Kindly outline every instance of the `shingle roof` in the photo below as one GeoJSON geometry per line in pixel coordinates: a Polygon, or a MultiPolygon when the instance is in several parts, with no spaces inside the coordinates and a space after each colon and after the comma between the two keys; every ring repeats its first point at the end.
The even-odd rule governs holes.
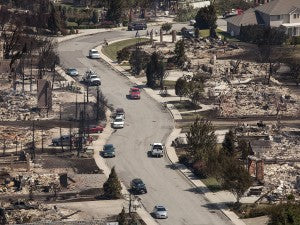
{"type": "Polygon", "coordinates": [[[242,26],[253,25],[258,24],[258,23],[255,11],[252,7],[251,9],[246,10],[243,14],[226,19],[227,22],[238,26],[244,25],[242,26]]]}
{"type": "Polygon", "coordinates": [[[256,7],[255,10],[270,15],[277,15],[288,14],[295,9],[300,9],[300,0],[274,0],[270,2],[260,6],[256,7]]]}
{"type": "Polygon", "coordinates": [[[227,22],[233,24],[237,26],[239,26],[243,25],[243,26],[259,24],[263,24],[263,21],[260,14],[258,13],[264,13],[270,15],[277,15],[288,14],[294,11],[299,9],[300,11],[300,0],[274,0],[270,2],[260,6],[246,10],[243,14],[226,19],[227,22]]]}

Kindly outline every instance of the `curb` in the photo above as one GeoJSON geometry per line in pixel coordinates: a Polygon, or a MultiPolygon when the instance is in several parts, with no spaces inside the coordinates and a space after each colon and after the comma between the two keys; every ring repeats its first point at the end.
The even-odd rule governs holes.
{"type": "MultiPolygon", "coordinates": [[[[177,169],[194,187],[198,188],[200,187],[193,182],[182,170],[178,168],[177,163],[172,159],[170,151],[171,143],[168,143],[173,136],[175,132],[179,130],[175,128],[173,128],[173,129],[168,137],[166,141],[166,154],[165,154],[170,162],[174,165],[175,165],[177,169]]],[[[123,76],[124,76],[130,81],[133,83],[139,85],[127,76],[113,64],[112,60],[107,57],[107,56],[103,54],[102,50],[102,46],[97,46],[98,49],[101,57],[101,61],[108,65],[115,71],[123,76]]],[[[227,206],[223,204],[222,205],[218,205],[219,210],[233,223],[236,225],[246,225],[235,213],[227,209],[222,209],[221,207],[227,206]]],[[[208,194],[201,191],[203,193],[204,197],[208,202],[212,202],[207,195],[208,194]]],[[[173,110],[168,107],[166,107],[170,113],[174,121],[175,118],[174,115],[172,111],[173,110]]],[[[110,44],[116,42],[129,39],[131,38],[125,38],[127,39],[122,39],[116,40],[109,42],[110,44]]],[[[159,103],[152,95],[145,90],[145,91],[148,95],[159,103]]],[[[199,181],[204,185],[202,186],[206,188],[209,190],[205,184],[199,179],[199,181]]],[[[184,165],[180,164],[190,172],[192,173],[190,169],[186,168],[184,165]]],[[[216,194],[210,191],[214,196],[216,194]]],[[[177,156],[175,152],[176,158],[177,156]]],[[[177,160],[178,162],[178,157],[177,160]]]]}

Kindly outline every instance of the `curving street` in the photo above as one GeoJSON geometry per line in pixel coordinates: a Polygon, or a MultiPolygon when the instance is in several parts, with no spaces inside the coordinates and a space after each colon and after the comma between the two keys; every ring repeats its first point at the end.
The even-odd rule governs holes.
{"type": "Polygon", "coordinates": [[[136,32],[120,31],[112,31],[89,36],[81,37],[64,42],[59,44],[59,52],[61,59],[62,65],[66,67],[75,67],[82,73],[88,68],[95,70],[100,76],[102,81],[101,90],[108,100],[115,108],[120,107],[124,108],[126,113],[125,127],[116,131],[108,141],[116,146],[116,157],[107,161],[110,167],[115,166],[118,174],[123,183],[128,187],[131,180],[137,177],[141,178],[145,183],[149,193],[140,196],[143,204],[149,213],[156,204],[161,204],[167,207],[169,218],[165,220],[158,220],[159,224],[179,225],[183,224],[190,225],[213,225],[232,224],[221,212],[210,205],[203,197],[201,193],[197,193],[191,184],[177,171],[172,169],[167,158],[148,158],[147,153],[152,142],[164,142],[170,133],[174,125],[173,121],[168,112],[163,110],[161,105],[155,101],[149,96],[142,92],[141,96],[141,100],[130,100],[126,98],[129,89],[132,85],[127,78],[123,77],[107,66],[97,60],[91,60],[87,58],[88,50],[102,43],[104,39],[109,41],[134,36],[136,32]]]}

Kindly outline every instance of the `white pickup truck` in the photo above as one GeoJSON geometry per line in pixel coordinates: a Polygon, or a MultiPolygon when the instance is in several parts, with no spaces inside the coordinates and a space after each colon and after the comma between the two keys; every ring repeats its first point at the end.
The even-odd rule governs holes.
{"type": "Polygon", "coordinates": [[[149,145],[151,146],[150,153],[153,158],[154,157],[163,157],[164,151],[164,145],[161,143],[154,143],[149,145]]]}
{"type": "Polygon", "coordinates": [[[97,86],[101,85],[101,81],[97,74],[91,70],[90,70],[86,72],[85,75],[82,80],[83,82],[90,86],[97,86]]]}

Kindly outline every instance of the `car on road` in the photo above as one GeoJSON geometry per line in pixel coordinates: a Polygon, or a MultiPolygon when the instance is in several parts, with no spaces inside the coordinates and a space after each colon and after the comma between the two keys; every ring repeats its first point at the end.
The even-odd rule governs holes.
{"type": "Polygon", "coordinates": [[[106,146],[105,144],[103,148],[102,155],[104,157],[108,157],[112,158],[115,157],[115,147],[111,144],[106,144],[106,146]]]}
{"type": "Polygon", "coordinates": [[[153,157],[163,157],[164,151],[164,145],[161,143],[152,143],[154,144],[150,144],[151,148],[150,151],[150,155],[153,157]]]}
{"type": "Polygon", "coordinates": [[[140,89],[136,87],[132,87],[131,89],[130,87],[129,93],[130,99],[140,99],[140,89]]]}
{"type": "Polygon", "coordinates": [[[123,108],[117,108],[113,114],[112,117],[115,118],[119,116],[123,116],[124,120],[125,118],[125,112],[123,108]]]}
{"type": "Polygon", "coordinates": [[[88,133],[99,133],[103,132],[104,128],[102,126],[98,125],[90,125],[89,127],[85,129],[85,132],[88,133]]]}
{"type": "Polygon", "coordinates": [[[128,25],[128,29],[129,31],[136,30],[146,30],[147,28],[147,24],[145,23],[131,23],[128,25]]]}
{"type": "Polygon", "coordinates": [[[155,218],[160,219],[164,219],[168,218],[168,214],[167,210],[164,206],[160,205],[156,205],[153,210],[153,216],[154,214],[155,218]]]}
{"type": "Polygon", "coordinates": [[[124,119],[120,118],[116,118],[112,123],[112,128],[123,128],[124,127],[124,123],[125,123],[124,119]]]}
{"type": "Polygon", "coordinates": [[[89,50],[89,57],[92,59],[100,59],[100,55],[98,51],[99,50],[94,49],[90,49],[92,50],[89,50]]]}
{"type": "Polygon", "coordinates": [[[78,76],[79,74],[78,70],[74,68],[69,68],[66,70],[66,74],[70,76],[78,76]]]}
{"type": "Polygon", "coordinates": [[[92,70],[88,70],[85,74],[86,75],[82,78],[82,82],[90,86],[97,86],[101,85],[101,81],[97,74],[93,71],[92,70]]]}
{"type": "Polygon", "coordinates": [[[142,194],[147,193],[146,185],[144,183],[140,178],[136,178],[132,180],[131,183],[131,191],[136,194],[142,194]]]}

